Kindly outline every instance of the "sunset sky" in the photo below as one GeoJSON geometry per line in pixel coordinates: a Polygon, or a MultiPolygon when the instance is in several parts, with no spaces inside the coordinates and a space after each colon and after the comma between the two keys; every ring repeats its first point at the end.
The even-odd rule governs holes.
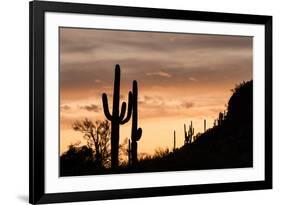
{"type": "MultiPolygon", "coordinates": [[[[139,125],[143,130],[143,135],[139,142],[139,153],[153,153],[156,148],[160,147],[172,149],[173,143],[173,131],[176,130],[177,138],[177,148],[184,144],[184,134],[183,129],[184,123],[189,124],[192,119],[196,134],[203,131],[203,120],[207,119],[207,127],[212,127],[214,119],[217,118],[219,112],[225,109],[233,87],[244,80],[252,80],[252,37],[167,33],[84,29],[60,28],[60,147],[60,153],[66,151],[69,144],[79,141],[84,142],[82,134],[72,130],[73,121],[88,118],[94,121],[105,119],[102,108],[101,94],[105,91],[109,96],[109,105],[112,106],[112,96],[115,64],[121,64],[121,100],[127,102],[127,94],[131,89],[133,80],[137,80],[139,88],[139,125]]],[[[121,127],[121,143],[126,137],[130,139],[131,121],[121,127]]]]}

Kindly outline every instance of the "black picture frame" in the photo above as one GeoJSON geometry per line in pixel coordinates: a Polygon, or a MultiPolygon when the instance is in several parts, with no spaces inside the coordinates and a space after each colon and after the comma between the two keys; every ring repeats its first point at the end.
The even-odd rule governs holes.
{"type": "Polygon", "coordinates": [[[30,14],[30,29],[29,33],[30,51],[30,109],[29,113],[30,117],[30,139],[29,150],[30,154],[29,177],[29,203],[34,204],[83,201],[115,199],[176,195],[206,193],[251,190],[268,189],[272,188],[272,16],[239,14],[192,11],[132,7],[85,4],[38,1],[32,1],[29,8],[30,14]],[[265,114],[265,132],[263,137],[265,137],[265,180],[261,181],[255,181],[228,183],[208,184],[175,186],[113,190],[101,191],[94,191],[63,193],[45,193],[44,137],[45,98],[44,65],[45,61],[44,56],[44,43],[45,35],[44,30],[45,20],[44,16],[46,12],[76,13],[121,16],[158,18],[169,19],[194,20],[200,21],[255,24],[264,25],[265,29],[265,114]]]}

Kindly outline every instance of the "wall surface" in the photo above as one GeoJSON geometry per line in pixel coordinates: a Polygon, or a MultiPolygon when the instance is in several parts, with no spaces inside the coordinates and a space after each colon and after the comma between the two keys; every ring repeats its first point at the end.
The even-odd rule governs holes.
{"type": "MultiPolygon", "coordinates": [[[[0,106],[0,126],[1,132],[0,167],[0,204],[27,204],[28,200],[28,93],[28,48],[29,44],[28,35],[28,0],[1,1],[1,14],[0,50],[1,54],[0,67],[1,71],[0,80],[0,91],[1,95],[0,106]]],[[[279,1],[273,0],[261,1],[239,0],[232,1],[218,0],[198,0],[194,1],[172,0],[156,0],[152,1],[134,0],[81,0],[81,2],[101,4],[164,8],[209,11],[243,13],[273,15],[273,28],[274,33],[273,38],[273,48],[274,98],[274,190],[229,193],[207,194],[183,196],[120,200],[110,201],[79,203],[80,204],[173,204],[190,204],[197,205],[201,204],[216,205],[234,205],[247,203],[256,204],[274,204],[281,199],[280,190],[281,183],[280,178],[280,127],[279,123],[281,114],[279,105],[281,104],[280,88],[281,84],[279,79],[281,63],[280,58],[281,49],[280,45],[281,27],[281,15],[279,1]]]]}

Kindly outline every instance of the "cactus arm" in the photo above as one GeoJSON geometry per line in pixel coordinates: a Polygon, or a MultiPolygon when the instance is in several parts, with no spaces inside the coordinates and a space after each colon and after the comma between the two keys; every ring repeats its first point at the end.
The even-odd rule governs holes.
{"type": "Polygon", "coordinates": [[[120,124],[122,124],[122,125],[126,123],[130,120],[132,113],[132,100],[133,97],[132,94],[131,90],[128,94],[128,106],[127,110],[128,109],[126,118],[122,120],[121,120],[120,124]]]}
{"type": "Polygon", "coordinates": [[[139,141],[142,135],[142,128],[138,128],[136,134],[135,138],[137,142],[138,141],[139,141]]]}
{"type": "Polygon", "coordinates": [[[103,109],[105,115],[108,120],[111,121],[113,120],[113,118],[109,111],[108,103],[108,99],[106,94],[104,92],[102,95],[103,109]]]}
{"type": "Polygon", "coordinates": [[[127,108],[126,102],[123,102],[121,106],[121,111],[119,116],[119,120],[122,121],[125,116],[126,110],[126,106],[127,108]]]}

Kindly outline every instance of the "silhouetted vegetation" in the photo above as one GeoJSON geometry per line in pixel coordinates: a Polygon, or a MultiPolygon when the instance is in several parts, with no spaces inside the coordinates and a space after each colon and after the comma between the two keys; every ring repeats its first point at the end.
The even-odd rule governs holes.
{"type": "MultiPolygon", "coordinates": [[[[94,123],[90,120],[86,118],[86,119],[79,121],[75,121],[73,125],[73,129],[81,133],[86,141],[88,145],[79,145],[82,143],[78,141],[78,142],[69,146],[67,151],[62,154],[60,158],[60,175],[63,176],[86,175],[97,174],[103,173],[107,170],[110,170],[110,125],[107,120],[103,121],[97,121],[94,123]]],[[[126,159],[123,157],[127,155],[126,144],[126,138],[119,146],[119,158],[121,163],[120,167],[124,167],[126,159]]]]}
{"type": "Polygon", "coordinates": [[[96,161],[94,157],[94,150],[91,148],[85,145],[85,146],[78,147],[78,145],[70,145],[68,151],[61,155],[60,160],[60,175],[63,176],[84,175],[91,173],[92,170],[101,169],[97,163],[95,163],[96,161]]]}
{"type": "Polygon", "coordinates": [[[205,132],[196,137],[197,138],[192,144],[186,144],[182,147],[174,151],[161,158],[154,160],[147,158],[141,160],[138,167],[133,171],[137,172],[156,171],[181,170],[209,169],[248,167],[253,166],[253,84],[251,80],[247,82],[244,82],[236,86],[230,99],[227,106],[227,112],[219,114],[216,125],[205,132]]]}
{"type": "Polygon", "coordinates": [[[111,123],[111,133],[108,121],[98,121],[94,123],[87,119],[83,121],[76,121],[73,125],[73,129],[82,133],[87,141],[87,146],[70,145],[69,150],[62,155],[60,160],[62,176],[78,175],[141,172],[187,170],[232,168],[251,167],[253,164],[253,81],[244,82],[236,86],[232,91],[232,95],[229,100],[225,111],[218,113],[218,117],[214,122],[214,126],[206,130],[206,120],[204,120],[204,133],[197,133],[195,136],[192,120],[187,131],[185,123],[184,126],[185,144],[181,147],[176,149],[176,134],[174,130],[174,146],[172,152],[168,149],[158,148],[153,155],[145,155],[137,153],[137,141],[139,141],[142,135],[142,129],[138,127],[138,113],[137,104],[138,93],[137,82],[133,80],[133,89],[128,95],[128,108],[124,101],[121,106],[121,112],[119,112],[120,88],[120,67],[116,64],[113,99],[112,114],[109,113],[108,101],[105,93],[102,97],[104,113],[106,117],[111,123]],[[124,141],[120,146],[119,141],[119,133],[120,125],[127,123],[130,119],[132,115],[132,122],[131,139],[124,141]],[[127,109],[127,116],[125,117],[126,107],[127,109]],[[111,143],[111,151],[109,148],[111,143]]]}

